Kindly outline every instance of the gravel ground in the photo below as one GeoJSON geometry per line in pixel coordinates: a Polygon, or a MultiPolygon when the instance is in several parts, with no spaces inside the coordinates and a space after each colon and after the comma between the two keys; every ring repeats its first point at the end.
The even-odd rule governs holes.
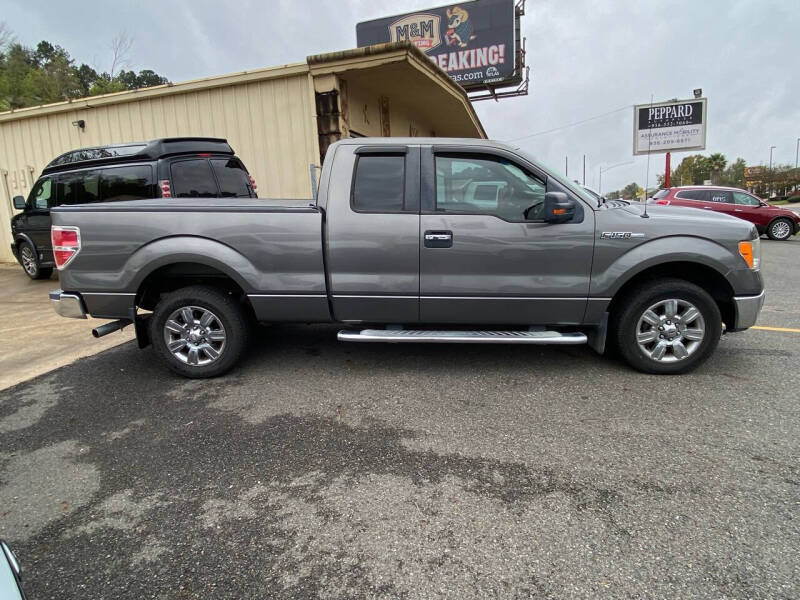
{"type": "MultiPolygon", "coordinates": [[[[0,392],[0,536],[10,540],[20,556],[30,599],[132,598],[796,598],[800,597],[800,413],[797,374],[800,332],[756,330],[724,337],[715,356],[695,374],[677,377],[646,376],[583,348],[561,348],[342,344],[335,341],[335,327],[267,327],[245,364],[225,378],[211,381],[183,381],[162,369],[151,354],[129,343],[0,392]]],[[[759,325],[799,329],[800,240],[778,243],[763,241],[768,300],[759,325]]]]}

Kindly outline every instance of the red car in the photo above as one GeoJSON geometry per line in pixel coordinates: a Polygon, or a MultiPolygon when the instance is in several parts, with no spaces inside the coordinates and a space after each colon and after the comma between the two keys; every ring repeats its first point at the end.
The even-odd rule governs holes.
{"type": "Polygon", "coordinates": [[[659,190],[648,202],[663,205],[673,205],[698,208],[723,213],[749,221],[755,224],[760,234],[767,234],[772,240],[786,240],[800,231],[800,215],[790,210],[771,206],[759,198],[741,189],[715,186],[683,186],[659,190]]]}

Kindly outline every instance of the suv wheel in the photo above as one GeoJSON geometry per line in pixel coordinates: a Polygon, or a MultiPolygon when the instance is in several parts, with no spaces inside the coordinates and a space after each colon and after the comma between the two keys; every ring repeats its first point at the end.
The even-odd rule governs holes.
{"type": "Polygon", "coordinates": [[[784,218],[780,218],[773,221],[769,226],[767,230],[767,233],[770,239],[780,241],[784,241],[789,239],[793,233],[793,225],[789,219],[784,218]]]}
{"type": "Polygon", "coordinates": [[[676,279],[668,279],[637,288],[629,295],[614,316],[613,326],[617,345],[622,356],[631,366],[642,372],[660,374],[678,374],[687,372],[697,367],[709,357],[718,344],[722,332],[721,315],[717,304],[705,290],[687,281],[676,279]]]}
{"type": "Polygon", "coordinates": [[[19,247],[19,252],[20,262],[26,274],[33,280],[43,279],[47,279],[51,277],[53,270],[52,268],[41,268],[36,251],[29,242],[23,242],[19,247]]]}
{"type": "Polygon", "coordinates": [[[247,328],[245,316],[238,302],[226,293],[209,286],[190,286],[162,296],[149,320],[151,341],[156,352],[170,369],[181,375],[191,378],[206,378],[221,375],[234,366],[241,356],[246,345],[247,328]]]}

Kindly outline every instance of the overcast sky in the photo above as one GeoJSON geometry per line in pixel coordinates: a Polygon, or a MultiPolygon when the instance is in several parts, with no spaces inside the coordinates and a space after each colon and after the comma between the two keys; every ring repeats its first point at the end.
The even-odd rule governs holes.
{"type": "MultiPolygon", "coordinates": [[[[741,155],[750,164],[768,163],[770,145],[775,145],[774,162],[795,164],[795,143],[800,134],[800,85],[797,35],[800,30],[799,0],[528,0],[522,23],[532,76],[529,96],[475,104],[489,137],[507,141],[640,103],[690,97],[694,88],[701,87],[708,100],[708,152],[722,152],[731,160],[741,155]]],[[[229,2],[202,0],[172,0],[44,2],[4,0],[0,16],[23,44],[34,45],[42,38],[65,47],[78,62],[86,62],[103,71],[109,68],[111,38],[123,30],[134,38],[131,68],[151,68],[174,82],[302,60],[310,54],[354,47],[356,22],[441,5],[438,0],[277,0],[229,2]]],[[[644,185],[648,157],[632,157],[632,107],[571,128],[515,142],[552,166],[563,170],[565,156],[569,156],[569,176],[580,179],[582,156],[587,155],[587,184],[597,187],[598,167],[633,161],[603,174],[603,191],[615,190],[634,180],[644,185]]],[[[649,184],[664,167],[663,155],[650,157],[649,184]]],[[[685,155],[673,154],[673,167],[685,155]]]]}

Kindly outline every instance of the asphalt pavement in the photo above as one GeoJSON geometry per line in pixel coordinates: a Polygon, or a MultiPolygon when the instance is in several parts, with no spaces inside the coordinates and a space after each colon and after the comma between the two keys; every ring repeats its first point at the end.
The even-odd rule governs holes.
{"type": "Polygon", "coordinates": [[[107,598],[796,598],[800,596],[800,417],[797,367],[800,360],[800,240],[782,243],[762,242],[768,300],[757,329],[724,337],[714,358],[693,374],[673,377],[642,375],[582,347],[529,347],[343,344],[335,341],[336,326],[285,326],[264,328],[246,363],[226,377],[210,381],[183,380],[162,369],[152,354],[127,343],[0,392],[0,532],[19,552],[30,599],[107,598]]]}

